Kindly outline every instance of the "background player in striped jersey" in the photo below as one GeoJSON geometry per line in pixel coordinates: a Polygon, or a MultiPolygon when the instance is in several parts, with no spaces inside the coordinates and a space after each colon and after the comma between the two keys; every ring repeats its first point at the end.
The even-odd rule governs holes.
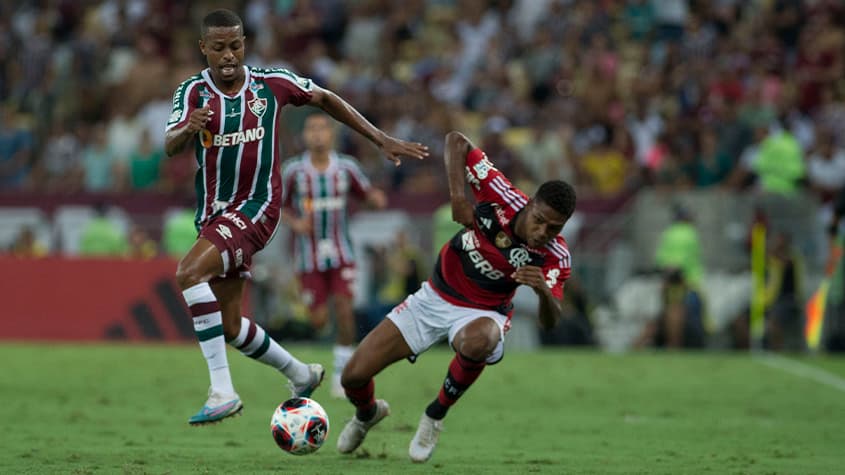
{"type": "Polygon", "coordinates": [[[439,393],[422,415],[418,429],[409,447],[409,455],[414,462],[426,462],[434,451],[446,412],[477,378],[487,364],[497,363],[503,356],[503,338],[510,324],[512,296],[519,285],[531,286],[539,298],[538,317],[544,327],[551,328],[561,316],[562,285],[571,273],[569,250],[560,232],[574,211],[575,193],[571,186],[558,180],[543,183],[531,199],[520,191],[462,134],[451,131],[446,138],[445,162],[448,176],[453,220],[465,226],[441,250],[431,279],[399,305],[361,342],[343,372],[342,383],[349,399],[356,407],[356,413],[338,437],[338,450],[343,453],[353,452],[362,442],[368,430],[390,413],[386,401],[374,397],[374,376],[387,366],[403,358],[414,358],[445,337],[456,352],[439,393]],[[474,207],[464,195],[469,183],[477,203],[474,207]]]}
{"type": "Polygon", "coordinates": [[[398,165],[400,155],[424,159],[428,150],[422,145],[394,139],[370,123],[340,97],[284,69],[264,69],[243,65],[245,40],[242,20],[230,10],[216,10],[204,17],[199,45],[209,67],[181,84],[174,93],[172,111],[166,127],[165,150],[171,156],[192,145],[199,167],[195,179],[198,198],[196,222],[200,237],[179,264],[175,274],[193,318],[195,331],[209,368],[211,383],[207,402],[188,422],[194,425],[212,423],[241,412],[242,403],[233,386],[226,356],[226,341],[246,355],[276,368],[287,376],[294,395],[309,395],[321,382],[324,370],[318,364],[307,365],[300,362],[269,337],[262,328],[241,314],[241,303],[251,258],[269,242],[280,219],[281,195],[279,128],[280,109],[287,104],[317,106],[371,140],[387,157],[398,165]]]}
{"type": "Polygon", "coordinates": [[[328,299],[332,300],[336,321],[336,343],[333,350],[334,359],[331,392],[334,397],[345,397],[339,378],[352,353],[357,334],[355,323],[353,303],[353,284],[355,276],[355,258],[349,234],[347,209],[350,196],[365,201],[376,208],[383,209],[387,202],[385,194],[372,186],[354,157],[337,153],[333,148],[335,140],[334,125],[329,116],[318,112],[307,117],[304,125],[303,138],[307,149],[305,153],[290,159],[283,168],[283,190],[282,219],[295,233],[295,257],[297,273],[302,285],[312,324],[318,330],[326,325],[329,314],[328,299]]]}

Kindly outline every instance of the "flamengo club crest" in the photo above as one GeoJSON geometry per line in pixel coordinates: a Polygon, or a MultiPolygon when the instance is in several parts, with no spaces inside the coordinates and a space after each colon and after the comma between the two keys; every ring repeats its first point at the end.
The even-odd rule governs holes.
{"type": "Polygon", "coordinates": [[[262,117],[267,108],[267,100],[256,96],[252,100],[247,103],[250,111],[258,118],[262,117]]]}

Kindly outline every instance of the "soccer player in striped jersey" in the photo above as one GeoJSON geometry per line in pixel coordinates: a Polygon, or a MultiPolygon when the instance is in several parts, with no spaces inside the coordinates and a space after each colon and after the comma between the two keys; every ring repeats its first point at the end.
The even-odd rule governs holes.
{"type": "Polygon", "coordinates": [[[306,365],[295,358],[276,342],[255,322],[241,315],[241,302],[252,256],[266,245],[272,237],[280,220],[281,188],[279,129],[280,109],[288,104],[316,106],[363,135],[376,144],[387,157],[398,165],[400,156],[423,158],[428,154],[425,146],[392,138],[367,121],[357,110],[335,94],[285,69],[263,69],[243,65],[245,40],[242,20],[230,10],[215,10],[204,17],[199,45],[209,67],[183,82],[174,93],[172,111],[166,126],[165,150],[170,157],[189,146],[193,148],[198,165],[195,181],[198,199],[195,222],[199,233],[197,241],[179,263],[175,277],[190,310],[201,349],[207,361],[211,383],[207,402],[188,422],[193,425],[209,424],[240,413],[243,405],[233,386],[226,356],[226,341],[250,357],[276,368],[288,378],[293,396],[308,396],[322,382],[323,370],[319,364],[306,365]]]}
{"type": "Polygon", "coordinates": [[[538,316],[543,327],[550,328],[560,319],[564,282],[571,273],[569,248],[559,233],[574,211],[576,195],[570,185],[557,179],[543,183],[531,199],[516,187],[489,161],[485,153],[457,131],[447,134],[445,158],[453,220],[466,226],[442,247],[431,279],[390,312],[384,320],[363,339],[345,368],[341,379],[348,398],[356,408],[356,413],[338,437],[338,451],[349,454],[360,445],[371,428],[389,414],[389,404],[374,396],[374,376],[389,365],[406,357],[412,361],[438,341],[447,339],[455,354],[438,394],[425,410],[409,448],[409,456],[415,462],[426,462],[431,456],[442,429],[442,421],[449,409],[479,376],[486,365],[498,363],[503,358],[503,339],[510,324],[512,296],[519,285],[529,285],[539,298],[538,316]],[[472,190],[477,204],[473,206],[464,194],[468,184],[472,190]]]}
{"type": "Polygon", "coordinates": [[[303,137],[307,149],[305,153],[289,159],[283,167],[283,188],[282,219],[295,233],[295,264],[309,311],[311,323],[317,330],[325,326],[329,315],[328,300],[332,300],[336,321],[336,343],[333,349],[334,369],[332,376],[331,395],[337,397],[346,397],[340,382],[340,376],[354,349],[356,330],[353,305],[353,285],[355,277],[355,258],[348,228],[347,204],[350,198],[362,200],[379,209],[386,207],[386,197],[382,191],[372,186],[354,157],[337,153],[333,148],[335,138],[333,124],[329,116],[318,112],[307,117],[304,124],[303,137]]]}

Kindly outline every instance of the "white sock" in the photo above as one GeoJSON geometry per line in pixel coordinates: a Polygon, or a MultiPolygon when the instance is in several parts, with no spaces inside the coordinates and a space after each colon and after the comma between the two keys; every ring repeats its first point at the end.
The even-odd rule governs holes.
{"type": "Polygon", "coordinates": [[[244,355],[275,368],[281,372],[296,384],[302,384],[310,380],[310,372],[308,366],[297,359],[270,337],[262,327],[246,317],[242,317],[240,331],[237,337],[228,343],[236,348],[244,355]]]}
{"type": "Polygon", "coordinates": [[[346,365],[351,358],[354,351],[355,347],[350,345],[335,345],[333,348],[334,365],[333,384],[335,379],[339,384],[341,375],[346,365]]]}
{"type": "Polygon", "coordinates": [[[194,329],[200,346],[209,368],[211,387],[213,392],[228,395],[235,394],[228,365],[225,342],[223,334],[222,317],[219,305],[208,283],[200,283],[183,291],[183,295],[193,317],[194,329]]]}

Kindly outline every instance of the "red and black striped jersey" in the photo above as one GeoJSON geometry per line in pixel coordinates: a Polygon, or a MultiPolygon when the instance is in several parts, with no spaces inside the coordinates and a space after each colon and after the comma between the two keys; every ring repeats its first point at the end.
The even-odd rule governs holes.
{"type": "Polygon", "coordinates": [[[514,233],[516,218],[529,201],[529,197],[515,187],[490,161],[482,150],[474,149],[466,156],[466,167],[467,179],[478,203],[474,210],[474,222],[472,226],[459,232],[442,247],[431,280],[432,287],[446,300],[456,305],[495,310],[510,316],[511,300],[519,284],[510,277],[516,268],[526,265],[542,267],[547,284],[556,298],[563,298],[563,282],[570,277],[571,269],[571,259],[567,244],[562,236],[558,236],[542,248],[531,248],[514,233]]]}

